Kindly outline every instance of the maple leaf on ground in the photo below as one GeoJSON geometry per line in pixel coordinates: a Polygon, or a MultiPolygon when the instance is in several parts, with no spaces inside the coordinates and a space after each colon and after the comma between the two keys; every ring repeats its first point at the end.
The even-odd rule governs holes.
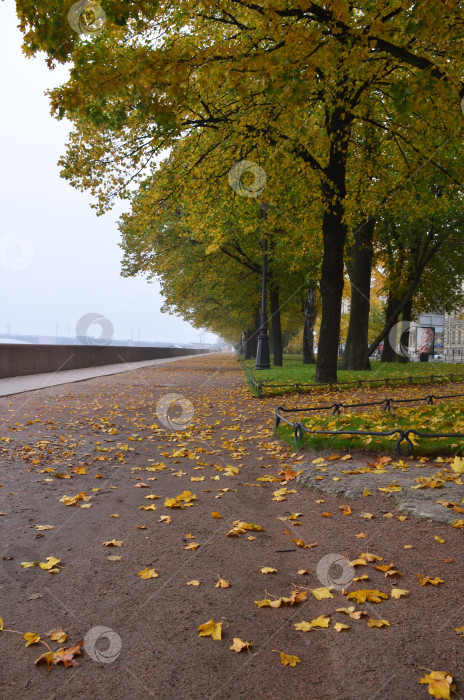
{"type": "Polygon", "coordinates": [[[342,512],[343,515],[351,515],[352,513],[351,507],[348,505],[341,505],[343,506],[339,506],[339,508],[342,512]]]}
{"type": "Polygon", "coordinates": [[[233,641],[233,645],[228,648],[238,653],[245,649],[249,650],[254,642],[243,641],[239,638],[234,636],[233,641]]]}
{"type": "Polygon", "coordinates": [[[367,623],[367,627],[372,628],[380,628],[386,626],[390,626],[390,622],[384,619],[376,620],[370,618],[367,623]]]}
{"type": "Polygon", "coordinates": [[[431,576],[427,576],[425,577],[420,574],[417,574],[417,575],[419,579],[419,585],[421,586],[425,586],[426,584],[430,584],[436,586],[440,584],[440,583],[444,583],[444,580],[438,577],[439,576],[432,578],[431,576]]]}
{"type": "Polygon", "coordinates": [[[90,501],[92,497],[91,496],[87,496],[85,491],[80,493],[73,497],[65,495],[59,500],[67,506],[79,505],[78,504],[81,499],[85,502],[90,501]]]}
{"type": "Polygon", "coordinates": [[[199,586],[201,583],[201,581],[197,580],[189,580],[191,581],[187,581],[186,585],[189,586],[199,586]]]}
{"type": "Polygon", "coordinates": [[[342,623],[337,622],[336,624],[335,622],[334,629],[335,631],[340,632],[344,630],[350,629],[350,626],[342,623]]]}
{"type": "Polygon", "coordinates": [[[54,652],[48,652],[42,655],[35,661],[35,665],[47,664],[47,671],[50,671],[52,664],[56,665],[62,662],[66,668],[79,665],[73,656],[82,654],[81,649],[83,645],[83,640],[69,648],[61,648],[54,652]]]}
{"type": "MultiPolygon", "coordinates": [[[[269,599],[265,599],[258,601],[254,601],[258,608],[265,607],[269,607],[272,605],[272,601],[269,599]]],[[[279,603],[280,606],[280,599],[278,599],[279,603]]]]}
{"type": "Polygon", "coordinates": [[[318,628],[329,628],[330,618],[324,615],[321,615],[316,618],[310,621],[312,622],[303,621],[299,623],[294,623],[295,630],[307,632],[313,629],[318,628]]]}
{"type": "Polygon", "coordinates": [[[47,634],[47,636],[53,641],[55,641],[60,644],[65,642],[67,638],[67,634],[61,629],[63,628],[57,628],[50,630],[47,634]]]}
{"type": "Polygon", "coordinates": [[[301,659],[298,657],[294,655],[290,655],[283,653],[285,652],[280,652],[281,664],[284,666],[288,666],[295,667],[297,663],[301,663],[301,659]]]}
{"type": "Polygon", "coordinates": [[[58,570],[56,566],[61,560],[55,557],[46,557],[46,562],[39,562],[40,569],[47,570],[52,573],[56,573],[58,570]]]}
{"type": "Polygon", "coordinates": [[[150,569],[147,567],[136,574],[141,578],[144,579],[149,579],[158,577],[159,575],[160,574],[156,573],[155,569],[150,569]]]}
{"type": "Polygon", "coordinates": [[[26,645],[26,647],[32,644],[35,644],[40,642],[40,636],[34,633],[26,633],[22,636],[26,641],[25,647],[26,645]]]}
{"type": "Polygon", "coordinates": [[[238,520],[233,522],[233,528],[225,535],[229,537],[234,536],[240,537],[239,536],[247,531],[264,531],[264,528],[262,526],[251,523],[247,523],[243,521],[238,520]]]}
{"type": "Polygon", "coordinates": [[[400,599],[400,598],[409,594],[409,591],[404,589],[393,588],[390,594],[392,599],[400,599]]]}
{"type": "Polygon", "coordinates": [[[358,603],[370,602],[379,603],[384,599],[388,599],[388,595],[378,590],[374,589],[359,589],[351,592],[347,595],[347,599],[354,600],[358,603]]]}
{"type": "Polygon", "coordinates": [[[282,481],[287,481],[294,480],[298,475],[302,473],[302,470],[298,471],[293,470],[293,469],[288,468],[285,470],[280,470],[278,473],[281,478],[282,481]]]}
{"type": "Polygon", "coordinates": [[[262,567],[260,570],[261,573],[264,574],[277,573],[277,569],[270,567],[262,567]]]}
{"type": "Polygon", "coordinates": [[[367,614],[365,611],[360,611],[362,610],[357,611],[354,606],[348,606],[350,607],[340,608],[336,609],[336,612],[343,613],[345,613],[349,615],[351,619],[359,619],[363,616],[367,614]]]}
{"type": "Polygon", "coordinates": [[[308,544],[305,543],[302,539],[292,538],[291,537],[291,541],[295,543],[298,547],[305,548],[311,548],[319,545],[318,544],[317,542],[316,542],[308,544]]]}
{"type": "Polygon", "coordinates": [[[361,559],[363,559],[368,562],[379,561],[383,561],[383,558],[374,554],[367,552],[369,553],[362,553],[360,556],[361,559]]]}
{"type": "Polygon", "coordinates": [[[114,539],[113,540],[107,541],[102,543],[102,546],[107,547],[113,546],[117,547],[121,547],[124,541],[118,541],[114,539]]]}
{"type": "Polygon", "coordinates": [[[222,630],[222,622],[215,622],[214,619],[210,619],[209,621],[199,626],[198,631],[198,636],[201,637],[211,636],[215,640],[222,640],[221,634],[222,630]]]}
{"type": "Polygon", "coordinates": [[[216,519],[218,519],[222,517],[220,513],[216,511],[213,511],[211,514],[212,517],[216,519]]]}
{"type": "Polygon", "coordinates": [[[227,588],[231,585],[229,581],[225,579],[219,578],[214,587],[217,588],[227,588]]]}
{"type": "Polygon", "coordinates": [[[298,623],[294,623],[294,626],[295,630],[300,631],[309,632],[312,628],[312,623],[307,621],[303,621],[298,623]]]}
{"type": "Polygon", "coordinates": [[[458,474],[464,474],[464,458],[460,457],[455,457],[451,463],[450,464],[451,467],[454,472],[458,474]]]}
{"type": "Polygon", "coordinates": [[[331,592],[331,588],[327,587],[321,587],[319,588],[313,589],[309,589],[313,596],[318,600],[329,599],[334,597],[332,593],[331,592]]]}
{"type": "Polygon", "coordinates": [[[167,498],[164,503],[165,507],[172,508],[181,508],[188,507],[194,505],[191,501],[196,500],[196,495],[185,489],[181,494],[173,498],[167,498]]]}
{"type": "Polygon", "coordinates": [[[428,684],[428,688],[429,694],[436,698],[440,698],[444,700],[449,700],[451,697],[450,692],[455,689],[455,685],[452,683],[453,679],[452,675],[442,671],[431,671],[430,673],[425,675],[419,682],[421,684],[428,684]]]}
{"type": "Polygon", "coordinates": [[[194,551],[201,545],[198,543],[189,543],[184,546],[184,549],[192,551],[194,551]]]}

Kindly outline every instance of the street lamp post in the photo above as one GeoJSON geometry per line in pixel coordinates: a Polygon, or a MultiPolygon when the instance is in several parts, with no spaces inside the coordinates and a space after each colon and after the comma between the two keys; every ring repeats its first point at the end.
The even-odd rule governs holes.
{"type": "Polygon", "coordinates": [[[266,225],[268,208],[268,204],[261,203],[260,208],[263,214],[264,223],[263,228],[262,261],[262,290],[260,326],[258,338],[257,350],[255,370],[261,370],[270,369],[270,357],[268,331],[268,321],[266,309],[266,303],[267,263],[267,236],[266,225]]]}

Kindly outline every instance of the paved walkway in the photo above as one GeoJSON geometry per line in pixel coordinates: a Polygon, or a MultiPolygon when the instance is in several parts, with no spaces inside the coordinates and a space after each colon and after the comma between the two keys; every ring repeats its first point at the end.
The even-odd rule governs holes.
{"type": "MultiPolygon", "coordinates": [[[[0,396],[7,396],[59,385],[83,381],[88,379],[131,371],[146,367],[154,366],[192,358],[191,354],[174,358],[168,358],[137,362],[121,363],[54,372],[4,378],[0,379],[0,396]]],[[[204,355],[196,355],[199,357],[204,355]]]]}
{"type": "Polygon", "coordinates": [[[357,498],[314,491],[295,482],[302,458],[277,440],[273,433],[273,400],[251,398],[235,357],[218,355],[191,358],[0,399],[0,613],[5,629],[0,635],[0,697],[7,700],[30,696],[52,700],[144,700],[152,698],[167,700],[334,700],[411,700],[431,697],[420,681],[429,670],[450,672],[458,685],[453,698],[463,698],[463,640],[454,630],[464,626],[464,583],[462,575],[462,529],[398,514],[391,498],[381,495],[357,498]],[[43,642],[53,648],[80,648],[79,667],[33,665],[47,649],[43,642]],[[383,592],[382,602],[357,602],[347,596],[363,590],[383,592]],[[50,632],[61,627],[68,638],[63,642],[50,640],[50,632]],[[26,648],[22,635],[27,632],[41,638],[26,648]],[[339,610],[353,605],[352,616],[339,610]]]}

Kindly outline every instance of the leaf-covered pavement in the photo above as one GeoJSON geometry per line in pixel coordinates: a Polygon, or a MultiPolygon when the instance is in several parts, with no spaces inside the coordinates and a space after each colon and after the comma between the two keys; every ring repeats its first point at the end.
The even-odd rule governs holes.
{"type": "Polygon", "coordinates": [[[463,530],[398,514],[386,494],[357,499],[321,494],[295,483],[301,460],[273,436],[273,399],[259,401],[250,396],[234,357],[217,355],[2,399],[0,490],[0,606],[1,698],[28,693],[47,698],[278,698],[426,698],[430,687],[460,698],[464,620],[464,587],[461,572],[463,530]],[[193,410],[192,424],[182,432],[164,428],[157,414],[160,398],[179,393],[193,410]]]}

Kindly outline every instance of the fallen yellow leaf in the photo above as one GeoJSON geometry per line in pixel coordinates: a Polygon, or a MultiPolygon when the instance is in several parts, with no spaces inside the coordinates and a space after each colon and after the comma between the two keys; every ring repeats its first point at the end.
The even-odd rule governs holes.
{"type": "Polygon", "coordinates": [[[121,547],[124,541],[118,541],[114,539],[113,540],[107,541],[102,543],[102,546],[106,547],[113,546],[117,547],[121,547]]]}
{"type": "Polygon", "coordinates": [[[217,588],[227,588],[231,585],[229,581],[225,579],[219,578],[214,587],[217,588]]]}
{"type": "Polygon", "coordinates": [[[455,690],[455,685],[452,683],[453,679],[452,675],[442,671],[431,671],[431,673],[425,675],[419,682],[421,684],[428,684],[428,690],[430,695],[436,698],[440,698],[443,700],[450,700],[451,696],[450,694],[451,690],[455,690]]]}
{"type": "Polygon", "coordinates": [[[396,599],[400,599],[400,598],[409,594],[409,591],[404,589],[393,588],[390,593],[391,598],[396,599]]]}
{"type": "Polygon", "coordinates": [[[238,653],[245,649],[249,650],[252,646],[252,642],[243,641],[239,638],[234,636],[233,641],[233,645],[228,648],[238,653]]]}
{"type": "Polygon", "coordinates": [[[378,620],[374,620],[372,618],[368,620],[367,625],[368,627],[373,628],[380,628],[386,626],[390,626],[390,625],[389,621],[382,619],[378,620]]]}
{"type": "Polygon", "coordinates": [[[52,571],[56,566],[61,560],[57,558],[53,557],[47,557],[45,562],[39,562],[40,569],[52,571]]]}
{"type": "Polygon", "coordinates": [[[285,654],[284,652],[280,652],[281,664],[284,666],[288,666],[295,667],[297,663],[299,663],[302,661],[297,657],[298,656],[285,654]]]}
{"type": "Polygon", "coordinates": [[[198,629],[198,636],[201,637],[211,636],[215,640],[221,640],[222,622],[215,622],[214,619],[210,619],[209,621],[201,625],[198,629]]]}
{"type": "Polygon", "coordinates": [[[32,644],[37,644],[40,640],[40,636],[34,633],[27,633],[23,635],[23,637],[26,641],[26,647],[32,644]]]}
{"type": "Polygon", "coordinates": [[[144,579],[150,579],[158,577],[160,575],[154,570],[156,569],[150,569],[147,567],[136,574],[141,578],[144,579]]]}
{"type": "Polygon", "coordinates": [[[329,599],[334,597],[332,593],[331,594],[331,589],[327,587],[321,587],[319,588],[313,589],[309,589],[313,596],[318,600],[329,599]]]}

